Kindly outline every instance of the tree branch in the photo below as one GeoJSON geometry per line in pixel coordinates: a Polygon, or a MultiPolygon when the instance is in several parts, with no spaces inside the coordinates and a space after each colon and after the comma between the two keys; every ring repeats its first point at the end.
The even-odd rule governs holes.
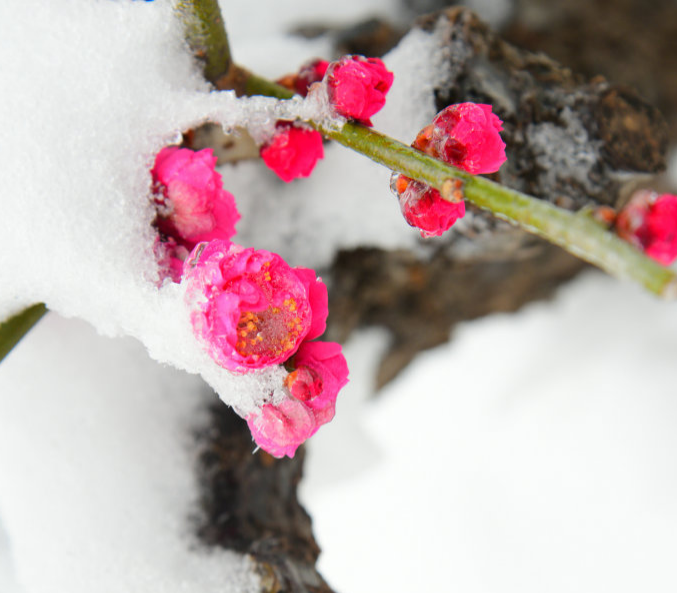
{"type": "Polygon", "coordinates": [[[0,361],[2,361],[5,357],[21,339],[42,317],[47,311],[45,305],[41,303],[25,309],[19,313],[0,324],[0,361]]]}
{"type": "MultiPolygon", "coordinates": [[[[347,122],[339,132],[309,122],[324,135],[395,171],[433,186],[444,195],[444,184],[450,179],[460,179],[464,182],[463,193],[469,201],[495,215],[547,240],[616,277],[632,279],[656,295],[670,299],[677,298],[677,276],[669,269],[657,263],[632,246],[604,228],[587,215],[573,213],[496,183],[484,177],[473,175],[442,162],[387,136],[358,124],[347,122]]],[[[249,94],[261,94],[288,100],[293,94],[290,90],[248,73],[245,86],[249,94]]]]}
{"type": "Polygon", "coordinates": [[[232,62],[228,39],[223,20],[217,0],[177,0],[174,9],[185,27],[185,37],[194,55],[203,62],[204,75],[206,79],[216,86],[220,88],[220,81],[230,73],[232,62]]]}

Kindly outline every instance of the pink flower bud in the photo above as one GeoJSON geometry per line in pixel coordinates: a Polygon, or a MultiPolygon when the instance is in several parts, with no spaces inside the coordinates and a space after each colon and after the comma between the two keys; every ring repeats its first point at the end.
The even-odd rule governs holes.
{"type": "Polygon", "coordinates": [[[215,239],[230,239],[235,233],[235,225],[241,216],[236,207],[234,197],[223,189],[221,175],[215,171],[216,160],[211,149],[205,149],[197,152],[176,147],[166,147],[158,154],[152,171],[156,202],[159,213],[156,223],[160,231],[166,235],[172,237],[190,250],[199,242],[215,239]]]}
{"type": "Polygon", "coordinates": [[[417,149],[436,158],[438,158],[431,145],[433,128],[432,124],[429,124],[420,131],[411,145],[412,147],[417,149]]]}
{"type": "Polygon", "coordinates": [[[296,351],[303,340],[318,337],[324,330],[328,311],[326,287],[312,270],[291,267],[276,254],[251,248],[247,249],[229,242],[217,240],[197,245],[184,264],[184,277],[187,304],[192,307],[191,320],[194,332],[212,358],[220,365],[229,370],[239,372],[262,368],[285,361],[296,351]]]}
{"type": "Polygon", "coordinates": [[[295,368],[287,378],[286,383],[292,396],[306,404],[314,413],[317,427],[330,421],[334,415],[336,398],[339,392],[348,382],[348,368],[347,363],[341,351],[341,347],[338,343],[316,341],[310,342],[306,341],[302,343],[299,349],[290,362],[295,368]]]}
{"type": "Polygon", "coordinates": [[[261,148],[260,154],[265,164],[279,176],[285,183],[297,178],[310,176],[318,160],[324,156],[322,135],[315,130],[297,127],[290,122],[278,122],[276,126],[276,132],[272,139],[261,148]]]}
{"type": "Polygon", "coordinates": [[[670,265],[677,257],[677,196],[669,194],[658,195],[654,192],[647,190],[640,190],[634,194],[630,201],[620,212],[616,220],[616,230],[619,236],[644,251],[646,255],[664,265],[670,265]]]}
{"type": "Polygon", "coordinates": [[[329,65],[328,61],[320,59],[315,59],[305,63],[300,69],[299,72],[294,81],[294,90],[300,95],[304,97],[307,96],[309,87],[316,82],[321,82],[329,65]]]}
{"type": "Polygon", "coordinates": [[[292,360],[287,363],[296,368],[287,377],[286,383],[291,396],[286,398],[279,405],[265,404],[259,412],[249,415],[247,421],[253,437],[257,445],[275,457],[289,456],[293,457],[298,446],[314,434],[320,426],[332,420],[335,412],[335,402],[339,391],[348,381],[348,368],[339,344],[323,342],[306,342],[302,343],[292,360]]]}
{"type": "Polygon", "coordinates": [[[425,238],[435,236],[440,236],[452,226],[457,220],[465,215],[465,205],[463,201],[451,202],[443,199],[437,190],[422,182],[400,175],[395,178],[393,189],[398,197],[403,216],[408,224],[421,230],[421,236],[425,238]]]}
{"type": "Polygon", "coordinates": [[[394,77],[393,73],[387,70],[383,62],[378,58],[367,58],[357,55],[352,56],[345,56],[338,61],[330,64],[325,75],[329,100],[338,114],[371,126],[370,118],[384,106],[386,95],[392,85],[394,77]]]}
{"type": "Polygon", "coordinates": [[[166,237],[163,241],[157,235],[153,247],[156,262],[157,261],[161,283],[165,278],[169,278],[176,283],[180,283],[183,270],[183,263],[189,253],[187,249],[183,246],[178,244],[172,237],[166,237]]]}
{"type": "Polygon", "coordinates": [[[313,413],[307,406],[292,397],[287,397],[279,405],[265,404],[259,414],[251,414],[246,419],[252,435],[258,446],[275,457],[279,458],[286,456],[293,458],[298,447],[317,430],[313,413]]]}
{"type": "Polygon", "coordinates": [[[432,121],[433,126],[430,149],[440,159],[473,174],[496,172],[506,160],[505,145],[499,133],[502,129],[502,122],[492,111],[491,105],[468,103],[461,103],[444,108],[432,121]]]}

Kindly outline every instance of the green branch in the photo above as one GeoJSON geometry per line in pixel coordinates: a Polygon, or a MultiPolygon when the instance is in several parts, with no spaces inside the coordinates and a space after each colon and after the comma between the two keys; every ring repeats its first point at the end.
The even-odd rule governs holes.
{"type": "MultiPolygon", "coordinates": [[[[313,124],[323,135],[340,143],[395,171],[433,186],[444,194],[444,184],[451,179],[459,179],[464,182],[463,193],[467,200],[500,218],[506,220],[563,248],[569,252],[617,277],[632,279],[657,295],[667,298],[677,298],[677,276],[669,269],[657,263],[632,246],[604,228],[588,216],[573,213],[554,206],[549,203],[503,186],[483,177],[473,175],[442,162],[398,141],[358,124],[346,123],[339,132],[313,124]]],[[[283,99],[291,98],[292,93],[287,89],[254,75],[250,75],[245,86],[250,94],[263,94],[283,99]]]]}
{"type": "MultiPolygon", "coordinates": [[[[469,174],[429,156],[411,147],[361,125],[347,122],[340,130],[327,129],[314,122],[308,122],[324,135],[395,171],[433,186],[446,196],[449,180],[460,179],[463,183],[463,194],[468,201],[493,214],[547,240],[615,276],[634,280],[655,294],[667,298],[677,298],[677,276],[598,224],[588,216],[573,213],[556,207],[545,201],[527,195],[493,182],[486,178],[469,174]]],[[[291,98],[294,94],[289,90],[238,67],[232,66],[240,89],[249,95],[259,94],[285,99],[291,98]]],[[[216,40],[216,47],[228,46],[227,35],[220,15],[209,24],[216,40]]],[[[193,15],[198,16],[206,12],[199,8],[215,0],[188,0],[180,4],[193,5],[193,15]]],[[[187,26],[186,33],[190,41],[193,29],[187,26]]]]}
{"type": "Polygon", "coordinates": [[[174,9],[185,27],[186,39],[193,54],[202,61],[205,78],[216,86],[220,86],[220,80],[229,75],[232,63],[228,39],[223,20],[217,0],[177,0],[174,9]]]}
{"type": "Polygon", "coordinates": [[[32,306],[12,317],[0,324],[0,361],[2,361],[6,356],[29,330],[38,322],[47,311],[45,305],[40,303],[32,306]]]}
{"type": "Polygon", "coordinates": [[[469,174],[377,132],[356,124],[348,123],[340,131],[320,130],[327,136],[383,165],[407,176],[427,183],[444,193],[444,183],[451,179],[459,179],[464,182],[463,193],[467,200],[502,219],[506,220],[563,248],[574,255],[600,268],[617,277],[632,279],[657,295],[667,298],[677,298],[677,278],[671,270],[655,262],[627,242],[622,240],[588,216],[572,213],[535,198],[503,186],[483,177],[469,174]]]}

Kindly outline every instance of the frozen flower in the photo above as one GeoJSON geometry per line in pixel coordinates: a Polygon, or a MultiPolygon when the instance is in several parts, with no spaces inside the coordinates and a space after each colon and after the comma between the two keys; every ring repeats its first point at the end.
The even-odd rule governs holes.
{"type": "Polygon", "coordinates": [[[403,216],[409,225],[420,229],[422,237],[440,236],[465,214],[465,205],[463,201],[453,202],[443,199],[437,190],[424,183],[399,175],[394,180],[393,189],[397,196],[403,216]]]}
{"type": "MultiPolygon", "coordinates": [[[[505,146],[498,133],[502,130],[502,122],[492,111],[491,105],[462,103],[447,107],[434,118],[432,123],[421,130],[412,144],[414,148],[473,174],[496,172],[506,159],[505,146]]],[[[402,212],[409,225],[420,228],[422,237],[440,236],[466,213],[461,190],[462,180],[452,180],[458,187],[450,189],[454,200],[445,200],[438,191],[426,184],[394,173],[390,186],[398,197],[402,212]]]]}
{"type": "Polygon", "coordinates": [[[310,86],[315,83],[321,82],[327,69],[329,62],[323,59],[315,58],[303,64],[297,73],[286,75],[275,82],[280,85],[304,97],[307,96],[310,86]]]}
{"type": "Polygon", "coordinates": [[[348,368],[339,344],[315,341],[311,342],[304,341],[295,356],[285,365],[293,368],[285,382],[289,390],[290,396],[286,396],[279,405],[265,404],[259,412],[248,415],[247,421],[253,437],[257,445],[275,457],[289,456],[293,457],[298,446],[314,434],[320,426],[332,420],[334,416],[336,398],[340,390],[348,381],[348,368]]]}
{"type": "Polygon", "coordinates": [[[286,455],[292,459],[298,447],[317,430],[313,413],[306,405],[292,397],[286,397],[279,405],[265,404],[259,413],[252,414],[247,417],[247,422],[253,438],[259,447],[275,457],[281,458],[286,455]]]}
{"type": "Polygon", "coordinates": [[[261,148],[260,154],[265,164],[279,176],[284,182],[289,182],[296,178],[307,177],[311,174],[318,160],[324,157],[323,142],[321,134],[315,130],[297,127],[292,122],[277,122],[276,131],[272,139],[261,148]]]}
{"type": "Polygon", "coordinates": [[[444,108],[433,120],[429,151],[440,159],[473,174],[496,172],[506,160],[505,145],[499,133],[502,129],[502,122],[492,111],[491,105],[468,103],[461,103],[444,108]]]}
{"type": "Polygon", "coordinates": [[[293,90],[301,96],[307,96],[309,87],[314,83],[322,81],[329,65],[329,61],[320,59],[313,59],[313,60],[306,62],[300,69],[295,78],[293,90]]]}
{"type": "Polygon", "coordinates": [[[196,151],[174,147],[167,147],[160,151],[156,158],[152,172],[158,216],[156,225],[162,233],[173,238],[190,250],[199,242],[217,239],[230,239],[235,233],[235,225],[240,217],[236,207],[234,197],[223,189],[221,175],[215,171],[216,159],[211,149],[196,151]]]}
{"type": "Polygon", "coordinates": [[[302,343],[298,351],[286,365],[293,368],[285,382],[292,396],[296,399],[303,402],[313,412],[316,424],[315,431],[321,425],[331,421],[334,415],[336,398],[339,392],[348,382],[348,366],[338,343],[317,341],[307,342],[302,343]]]}
{"type": "Polygon", "coordinates": [[[423,128],[417,135],[414,141],[411,146],[436,158],[438,158],[436,154],[433,150],[431,145],[433,128],[432,124],[430,124],[423,128]]]}
{"type": "Polygon", "coordinates": [[[324,332],[328,310],[326,286],[318,279],[313,271],[303,268],[292,268],[277,254],[251,248],[245,248],[226,241],[215,240],[209,243],[198,244],[185,262],[183,280],[186,284],[186,301],[192,309],[191,320],[195,334],[215,361],[228,370],[242,372],[281,363],[294,354],[303,340],[316,338],[324,332]]]}
{"type": "Polygon", "coordinates": [[[165,278],[169,278],[176,283],[180,283],[183,270],[183,263],[189,252],[184,246],[180,245],[171,237],[166,237],[163,241],[157,236],[153,247],[155,258],[158,264],[160,280],[162,282],[165,278]]]}
{"type": "Polygon", "coordinates": [[[672,263],[677,257],[677,196],[669,194],[660,195],[648,190],[639,190],[630,201],[620,212],[616,220],[616,230],[619,236],[641,249],[650,257],[664,265],[672,263]]]}
{"type": "Polygon", "coordinates": [[[325,75],[329,100],[337,113],[345,117],[354,119],[371,126],[370,118],[384,106],[387,93],[392,85],[394,77],[393,73],[387,70],[383,62],[378,58],[367,58],[357,55],[345,56],[338,61],[330,63],[325,75]]]}

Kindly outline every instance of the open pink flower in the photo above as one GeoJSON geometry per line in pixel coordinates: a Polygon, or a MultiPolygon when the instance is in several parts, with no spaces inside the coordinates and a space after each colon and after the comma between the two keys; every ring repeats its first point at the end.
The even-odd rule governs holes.
{"type": "Polygon", "coordinates": [[[398,197],[402,214],[409,225],[420,229],[422,237],[440,236],[452,226],[457,220],[465,215],[465,205],[463,201],[451,202],[443,199],[437,190],[424,183],[399,175],[395,181],[394,189],[398,197]]]}
{"type": "Polygon", "coordinates": [[[438,158],[473,174],[496,172],[506,160],[505,145],[499,133],[502,129],[502,122],[492,111],[491,105],[477,104],[468,102],[449,106],[440,112],[433,120],[429,150],[438,158]]]}
{"type": "Polygon", "coordinates": [[[190,250],[199,242],[215,239],[230,239],[235,233],[235,225],[240,217],[236,207],[234,197],[223,189],[221,175],[215,171],[216,160],[211,149],[196,151],[174,147],[166,147],[157,155],[152,173],[157,204],[159,213],[156,224],[161,232],[173,238],[190,250]]]}
{"type": "Polygon", "coordinates": [[[255,441],[264,450],[276,457],[288,456],[293,457],[298,446],[315,433],[321,425],[328,423],[334,416],[336,399],[340,389],[348,383],[348,368],[339,344],[317,341],[309,342],[305,341],[291,360],[286,364],[294,368],[285,381],[291,396],[284,399],[280,405],[265,404],[260,411],[247,417],[247,421],[255,441]]]}
{"type": "Polygon", "coordinates": [[[278,122],[276,126],[276,132],[272,139],[261,148],[260,154],[265,164],[279,176],[283,181],[288,182],[301,177],[308,177],[312,172],[318,160],[324,157],[323,142],[321,134],[315,130],[297,127],[291,122],[278,122]]]}
{"type": "Polygon", "coordinates": [[[616,230],[619,236],[641,249],[650,257],[662,264],[668,265],[677,259],[677,196],[669,194],[658,195],[654,192],[647,190],[639,190],[620,212],[616,220],[616,230]]]}
{"type": "Polygon", "coordinates": [[[338,61],[330,63],[325,75],[329,100],[336,112],[345,117],[354,119],[371,126],[370,118],[384,106],[387,93],[392,85],[394,77],[393,73],[387,70],[383,62],[378,58],[367,58],[357,55],[345,56],[338,61]]]}
{"type": "Polygon", "coordinates": [[[242,372],[281,363],[294,354],[303,340],[316,338],[324,332],[328,310],[326,287],[312,270],[291,267],[277,254],[251,248],[245,248],[226,241],[215,240],[207,244],[199,244],[184,263],[184,278],[187,303],[192,307],[191,320],[195,334],[203,343],[208,353],[218,364],[231,371],[242,372]]]}

